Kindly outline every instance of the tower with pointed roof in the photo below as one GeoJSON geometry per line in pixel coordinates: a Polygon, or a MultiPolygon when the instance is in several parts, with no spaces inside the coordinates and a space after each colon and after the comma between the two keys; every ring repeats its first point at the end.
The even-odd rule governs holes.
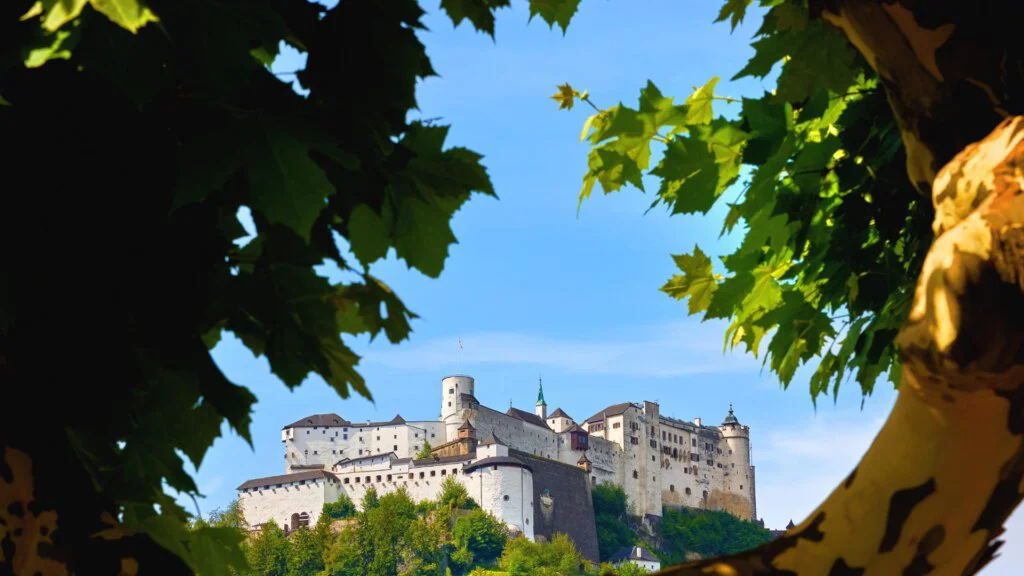
{"type": "Polygon", "coordinates": [[[735,466],[740,469],[746,471],[743,491],[750,501],[751,517],[756,519],[756,505],[754,468],[751,464],[750,443],[750,433],[749,426],[742,425],[734,413],[733,405],[730,403],[727,415],[724,419],[722,425],[718,427],[735,466]]]}
{"type": "Polygon", "coordinates": [[[539,390],[538,391],[538,397],[535,408],[536,415],[543,420],[547,420],[547,405],[544,399],[542,381],[542,380],[539,376],[538,381],[539,390]]]}

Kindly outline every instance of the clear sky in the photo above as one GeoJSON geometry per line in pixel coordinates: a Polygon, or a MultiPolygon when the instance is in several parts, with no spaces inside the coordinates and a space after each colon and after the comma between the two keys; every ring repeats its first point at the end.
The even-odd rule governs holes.
{"type": "MultiPolygon", "coordinates": [[[[464,24],[457,29],[428,1],[427,32],[420,35],[440,76],[423,81],[417,91],[421,115],[452,124],[448,143],[481,152],[500,199],[474,197],[452,220],[457,239],[440,280],[426,278],[392,258],[376,264],[371,271],[391,285],[417,315],[411,340],[394,347],[385,340],[350,342],[364,357],[360,367],[376,400],[340,399],[317,377],[290,393],[269,371],[268,364],[228,336],[213,350],[215,360],[231,380],[250,387],[258,396],[252,427],[255,449],[227,430],[209,452],[198,474],[202,513],[227,504],[245,479],[284,472],[280,427],[311,413],[335,412],[352,421],[436,418],[440,409],[440,378],[463,372],[476,378],[476,396],[487,406],[532,408],[541,374],[550,411],[559,406],[578,421],[617,402],[654,400],[665,415],[719,424],[732,402],[740,422],[750,425],[754,463],[757,468],[757,509],[768,527],[781,528],[791,519],[799,522],[847,475],[878,431],[896,396],[883,381],[864,402],[854,384],[844,388],[836,402],[822,400],[815,410],[806,388],[810,370],[802,369],[786,392],[750,355],[722,352],[724,324],[687,318],[685,306],[656,291],[675,270],[669,254],[687,251],[697,242],[710,255],[726,254],[738,239],[718,237],[723,214],[671,218],[659,208],[644,214],[652,199],[635,189],[590,199],[577,217],[576,206],[588,148],[577,139],[589,109],[559,110],[550,98],[557,84],[569,82],[604,107],[622,101],[633,106],[648,78],[680,101],[713,76],[723,76],[717,93],[748,97],[772,88],[771,81],[727,81],[750,57],[749,40],[760,21],[756,15],[732,34],[727,24],[713,24],[720,1],[585,0],[565,36],[537,19],[529,24],[525,1],[499,13],[495,42],[464,24]]],[[[1012,550],[1024,532],[1024,519],[1018,514],[1003,555],[984,574],[1012,574],[1024,553],[1012,550]]],[[[301,59],[285,53],[274,66],[282,72],[301,68],[301,59]]],[[[729,113],[727,106],[716,101],[717,112],[729,113]]]]}

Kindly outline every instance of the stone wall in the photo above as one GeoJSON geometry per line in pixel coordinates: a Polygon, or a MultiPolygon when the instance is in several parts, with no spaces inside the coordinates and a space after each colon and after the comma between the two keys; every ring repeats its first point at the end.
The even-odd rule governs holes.
{"type": "Polygon", "coordinates": [[[590,483],[582,470],[577,467],[513,449],[508,454],[529,465],[533,472],[533,496],[536,507],[534,535],[538,541],[549,541],[557,533],[564,533],[570,537],[584,558],[593,562],[598,562],[597,537],[591,496],[590,483]]]}

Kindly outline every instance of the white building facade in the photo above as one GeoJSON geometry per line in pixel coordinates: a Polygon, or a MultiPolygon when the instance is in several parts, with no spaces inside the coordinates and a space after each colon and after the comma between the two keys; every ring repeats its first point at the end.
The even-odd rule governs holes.
{"type": "Polygon", "coordinates": [[[358,505],[371,486],[381,495],[404,487],[415,501],[436,498],[446,477],[457,478],[482,508],[532,540],[536,503],[531,466],[514,455],[516,451],[583,469],[591,485],[610,482],[625,489],[632,513],[646,518],[661,517],[663,505],[724,510],[749,521],[756,518],[754,467],[750,464],[750,428],[739,423],[731,407],[722,425],[704,426],[699,418],[691,422],[661,416],[659,404],[652,402],[614,404],[579,423],[559,408],[549,414],[540,384],[534,412],[510,408],[504,413],[482,405],[475,398],[475,380],[460,374],[441,379],[441,409],[439,421],[407,421],[399,415],[387,422],[353,423],[335,414],[315,414],[283,427],[281,438],[284,447],[285,475],[250,480],[239,487],[239,501],[251,527],[272,521],[290,529],[307,522],[315,524],[324,503],[335,501],[343,491],[358,505]],[[428,459],[414,460],[426,442],[444,449],[428,459]],[[450,454],[461,446],[461,453],[450,454]]]}

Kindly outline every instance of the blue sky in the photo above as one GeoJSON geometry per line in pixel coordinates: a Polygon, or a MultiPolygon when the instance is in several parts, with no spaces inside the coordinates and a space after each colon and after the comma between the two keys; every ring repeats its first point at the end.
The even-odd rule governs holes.
{"type": "MultiPolygon", "coordinates": [[[[390,419],[396,412],[409,419],[434,419],[439,413],[440,378],[458,372],[475,376],[478,399],[496,408],[533,407],[539,374],[543,376],[546,401],[580,420],[618,401],[658,400],[663,414],[717,424],[733,402],[739,420],[751,426],[759,514],[770,528],[801,520],[851,469],[879,429],[896,395],[885,382],[865,402],[852,384],[814,409],[806,389],[810,369],[801,369],[787,392],[748,355],[722,353],[723,324],[687,318],[686,306],[656,291],[674,271],[670,254],[691,250],[695,242],[711,255],[726,254],[738,239],[718,237],[723,214],[720,210],[707,217],[670,217],[658,208],[646,214],[651,197],[634,189],[586,201],[577,218],[576,206],[588,148],[577,139],[589,109],[558,110],[549,96],[566,81],[605,107],[621,101],[633,105],[648,79],[681,101],[698,85],[720,75],[719,94],[750,97],[772,87],[771,81],[727,81],[750,57],[749,39],[760,20],[755,16],[731,34],[728,24],[712,24],[720,3],[658,0],[586,0],[565,35],[529,18],[524,1],[499,13],[495,42],[464,24],[457,29],[428,1],[427,32],[420,35],[440,76],[423,81],[417,92],[422,118],[441,118],[452,125],[448,143],[481,152],[500,199],[474,197],[452,220],[457,239],[440,280],[424,277],[392,258],[374,265],[372,272],[389,283],[419,317],[410,340],[394,347],[385,340],[350,342],[365,357],[360,367],[375,397],[374,404],[361,398],[341,400],[317,377],[290,393],[269,371],[265,358],[255,359],[239,342],[227,336],[212,354],[230,379],[250,387],[258,396],[252,427],[254,450],[227,429],[208,454],[198,474],[202,512],[228,504],[242,480],[283,472],[280,427],[310,413],[335,412],[353,421],[390,419]]],[[[986,574],[1006,574],[1024,555],[1009,546],[986,574]]],[[[283,71],[301,68],[301,59],[285,53],[274,66],[283,71]]],[[[1010,543],[1018,540],[1023,527],[1010,530],[1010,543]]]]}

